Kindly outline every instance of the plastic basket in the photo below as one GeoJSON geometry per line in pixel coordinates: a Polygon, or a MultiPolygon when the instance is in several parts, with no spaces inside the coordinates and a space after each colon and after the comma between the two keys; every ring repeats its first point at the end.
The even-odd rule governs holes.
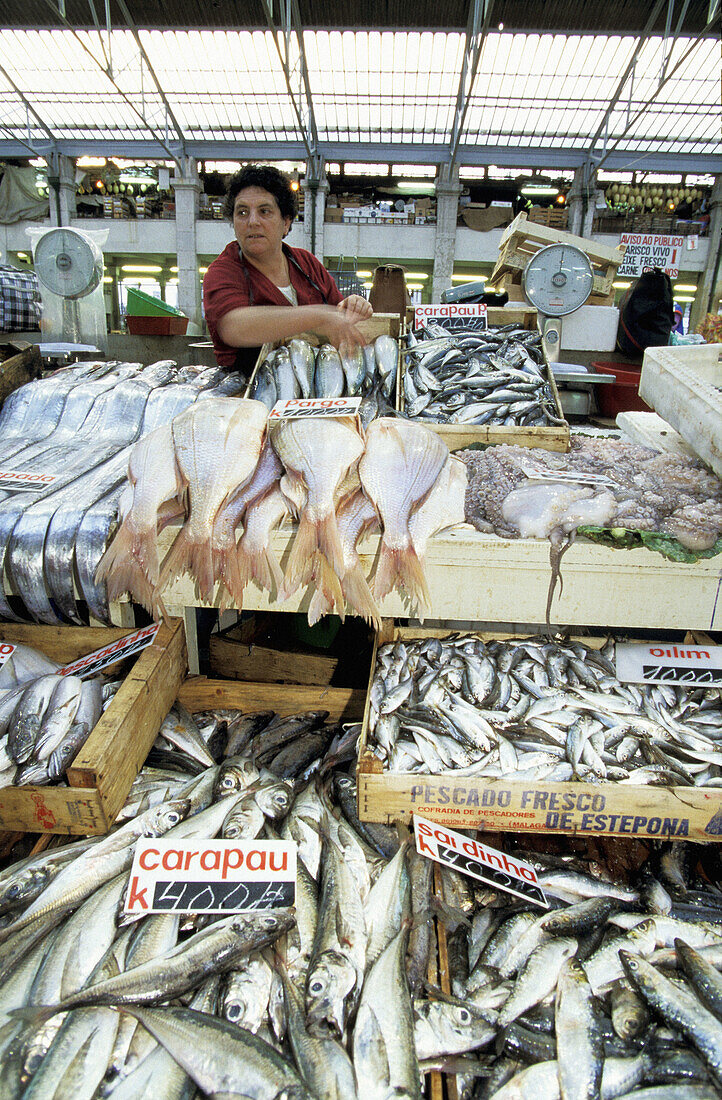
{"type": "Polygon", "coordinates": [[[641,371],[622,366],[615,362],[593,361],[590,366],[599,374],[612,374],[617,378],[614,383],[598,385],[595,391],[601,415],[614,419],[618,413],[629,411],[650,411],[650,407],[640,398],[638,392],[641,371]]]}

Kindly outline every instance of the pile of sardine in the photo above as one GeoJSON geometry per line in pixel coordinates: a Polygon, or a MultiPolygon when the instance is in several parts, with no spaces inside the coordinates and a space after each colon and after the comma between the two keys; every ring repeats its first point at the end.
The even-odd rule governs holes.
{"type": "Polygon", "coordinates": [[[722,694],[719,689],[691,689],[677,686],[622,683],[616,677],[614,640],[609,639],[600,650],[579,642],[563,643],[542,639],[485,642],[473,634],[390,643],[380,647],[370,696],[369,749],[382,760],[389,771],[462,774],[488,778],[508,776],[516,781],[611,781],[624,784],[722,787],[722,694]]]}
{"type": "Polygon", "coordinates": [[[252,581],[282,601],[308,585],[310,623],[335,609],[343,618],[346,604],[375,625],[381,620],[376,602],[396,587],[404,591],[422,616],[431,602],[422,564],[427,541],[435,532],[463,522],[467,470],[432,430],[407,420],[378,417],[361,432],[354,417],[281,419],[267,424],[268,410],[261,401],[218,399],[196,404],[144,438],[130,453],[127,490],[121,499],[122,524],[99,566],[97,582],[107,581],[111,600],[127,591],[156,616],[165,615],[161,589],[187,571],[195,579],[197,599],[211,602],[216,584],[228,605],[241,609],[244,589],[252,581]],[[356,549],[364,531],[382,530],[381,552],[371,590],[356,549]],[[271,532],[287,518],[299,520],[284,576],[270,542],[271,532]],[[162,564],[157,543],[157,532],[177,518],[184,523],[162,564]]]}
{"type": "Polygon", "coordinates": [[[260,365],[247,395],[264,403],[269,410],[279,401],[301,398],[329,398],[366,395],[373,391],[393,416],[393,411],[388,404],[395,392],[398,351],[398,343],[389,335],[380,335],[374,342],[361,347],[343,348],[339,351],[330,344],[322,344],[317,348],[300,338],[291,339],[272,350],[260,365]]]}
{"type": "Polygon", "coordinates": [[[722,535],[722,482],[699,461],[686,456],[661,453],[617,439],[574,437],[568,454],[505,445],[458,454],[467,466],[469,476],[466,503],[466,519],[481,531],[493,532],[504,537],[563,538],[584,524],[657,532],[674,537],[689,550],[711,549],[722,535]]]}
{"type": "Polygon", "coordinates": [[[60,666],[31,647],[16,644],[15,649],[0,671],[0,788],[12,785],[40,785],[57,782],[84,744],[117,689],[117,682],[105,683],[99,678],[83,680],[76,676],[58,674],[60,666]]]}
{"type": "Polygon", "coordinates": [[[545,371],[540,333],[524,329],[517,322],[479,332],[472,330],[450,332],[440,325],[429,324],[420,336],[409,333],[407,350],[403,356],[403,408],[407,415],[440,423],[479,425],[530,426],[564,425],[545,371]]]}
{"type": "Polygon", "coordinates": [[[718,885],[693,881],[684,866],[691,852],[679,841],[650,855],[628,885],[616,883],[574,857],[520,855],[534,863],[552,911],[535,907],[445,869],[441,872],[445,906],[460,913],[458,927],[447,936],[451,995],[416,1007],[416,1049],[422,1066],[434,1064],[454,1073],[459,1100],[536,1100],[628,1097],[635,1100],[713,1100],[722,1094],[722,895],[718,885]]]}
{"type": "Polygon", "coordinates": [[[7,399],[0,414],[0,460],[3,470],[50,476],[53,480],[38,491],[0,491],[0,567],[10,582],[9,596],[0,589],[0,617],[17,621],[27,618],[50,624],[87,622],[87,615],[76,600],[75,579],[90,615],[104,622],[109,620],[105,586],[94,583],[95,570],[117,521],[119,501],[133,444],[200,398],[240,393],[244,385],[239,375],[228,375],[216,368],[187,367],[180,370],[167,360],[142,369],[140,364],[111,362],[78,364],[21,387],[7,399]]]}

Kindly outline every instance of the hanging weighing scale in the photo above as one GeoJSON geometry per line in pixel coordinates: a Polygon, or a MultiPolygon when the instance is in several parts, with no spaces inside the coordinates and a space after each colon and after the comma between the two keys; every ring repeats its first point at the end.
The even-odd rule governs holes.
{"type": "Polygon", "coordinates": [[[101,283],[104,268],[102,252],[80,232],[71,228],[60,227],[50,230],[39,239],[34,251],[34,267],[39,280],[48,291],[62,300],[62,340],[75,344],[80,343],[80,325],[79,300],[92,293],[101,283]]]}
{"type": "Polygon", "coordinates": [[[541,248],[528,262],[522,276],[522,286],[525,297],[537,310],[540,316],[542,338],[548,361],[558,362],[561,339],[562,318],[584,305],[592,292],[594,276],[591,264],[586,254],[579,247],[558,243],[541,248]]]}

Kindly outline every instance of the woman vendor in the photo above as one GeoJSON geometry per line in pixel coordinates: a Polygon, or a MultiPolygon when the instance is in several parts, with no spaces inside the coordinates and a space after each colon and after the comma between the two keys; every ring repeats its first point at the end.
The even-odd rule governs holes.
{"type": "Polygon", "coordinates": [[[356,323],[373,315],[371,305],[358,294],[343,299],[331,275],[311,252],[283,244],[297,211],[296,198],[288,177],[273,167],[250,165],[237,172],[230,181],[225,210],[234,228],[235,238],[209,267],[203,283],[205,315],[219,365],[250,375],[263,342],[282,340],[310,331],[337,347],[365,343],[356,323]]]}

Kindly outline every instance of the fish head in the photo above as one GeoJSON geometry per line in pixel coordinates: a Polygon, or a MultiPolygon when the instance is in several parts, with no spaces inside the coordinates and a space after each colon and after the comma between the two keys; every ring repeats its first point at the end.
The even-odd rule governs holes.
{"type": "Polygon", "coordinates": [[[221,767],[213,789],[213,801],[232,795],[248,786],[258,775],[258,771],[249,759],[241,761],[227,762],[221,767]]]}
{"type": "Polygon", "coordinates": [[[0,913],[22,903],[28,894],[36,891],[45,885],[49,878],[49,872],[40,868],[28,867],[17,873],[14,879],[4,889],[0,890],[0,913]]]}
{"type": "Polygon", "coordinates": [[[276,911],[261,911],[238,913],[231,919],[229,927],[236,933],[246,936],[253,932],[260,933],[267,937],[269,941],[289,930],[295,923],[295,912],[290,909],[280,909],[276,911]]]}
{"type": "Polygon", "coordinates": [[[340,1038],[343,1034],[348,1009],[346,1001],[354,989],[357,981],[356,971],[349,959],[339,952],[331,950],[323,953],[308,973],[306,988],[307,1021],[310,1030],[318,1033],[329,1030],[340,1038]]]}
{"type": "Polygon", "coordinates": [[[142,834],[148,836],[159,836],[182,822],[189,813],[191,806],[191,800],[179,798],[159,805],[148,811],[148,822],[142,834]]]}
{"type": "Polygon", "coordinates": [[[265,816],[273,820],[279,820],[287,814],[292,804],[293,798],[293,783],[289,781],[282,781],[260,789],[255,796],[255,801],[265,816]]]}

